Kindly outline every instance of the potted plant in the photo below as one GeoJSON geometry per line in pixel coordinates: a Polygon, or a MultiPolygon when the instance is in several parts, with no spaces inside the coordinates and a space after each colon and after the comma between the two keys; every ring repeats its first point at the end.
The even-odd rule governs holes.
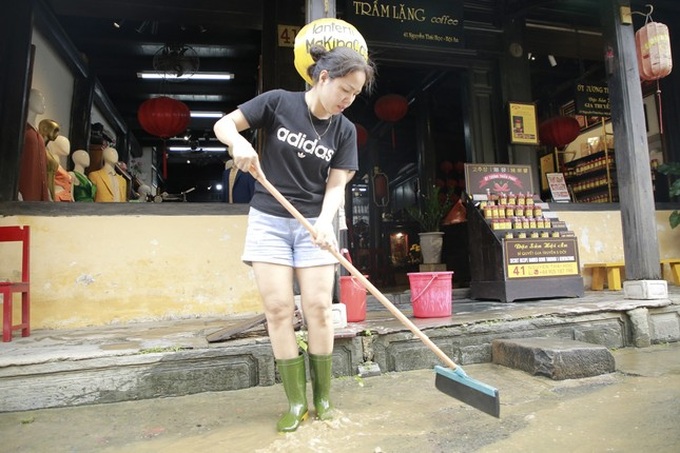
{"type": "Polygon", "coordinates": [[[451,208],[451,202],[441,191],[440,187],[433,184],[428,184],[424,192],[422,190],[419,197],[419,206],[412,206],[406,207],[406,211],[409,216],[419,224],[421,231],[419,234],[423,264],[432,264],[440,262],[443,243],[443,237],[444,233],[439,230],[443,219],[451,208]]]}
{"type": "MultiPolygon", "coordinates": [[[[657,169],[660,173],[668,176],[675,177],[680,176],[680,163],[674,162],[660,165],[657,169]]],[[[672,229],[676,228],[680,223],[680,211],[674,209],[669,218],[669,222],[672,229]]],[[[675,197],[680,196],[680,179],[674,179],[669,189],[669,195],[675,197]]]]}

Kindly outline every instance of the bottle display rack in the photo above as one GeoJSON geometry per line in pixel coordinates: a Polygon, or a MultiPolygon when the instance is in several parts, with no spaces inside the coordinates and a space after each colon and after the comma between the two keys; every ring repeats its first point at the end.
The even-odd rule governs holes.
{"type": "Polygon", "coordinates": [[[475,299],[487,299],[511,302],[515,300],[560,297],[581,297],[584,293],[583,279],[580,274],[577,237],[555,214],[549,211],[549,205],[540,201],[532,194],[488,194],[466,196],[470,258],[471,279],[470,283],[471,297],[475,299]]]}

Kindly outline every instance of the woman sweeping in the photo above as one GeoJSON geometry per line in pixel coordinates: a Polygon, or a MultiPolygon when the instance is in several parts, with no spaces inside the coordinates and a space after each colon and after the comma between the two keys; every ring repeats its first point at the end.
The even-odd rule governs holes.
{"type": "Polygon", "coordinates": [[[314,84],[306,93],[274,90],[262,94],[244,103],[216,123],[214,128],[217,138],[228,146],[235,165],[239,170],[260,172],[315,226],[313,236],[295,219],[258,182],[250,206],[248,226],[242,260],[252,266],[262,300],[274,356],[290,407],[276,425],[280,432],[294,431],[308,415],[306,388],[305,357],[299,353],[293,325],[294,306],[293,279],[297,279],[308,332],[308,351],[314,403],[317,418],[328,419],[332,408],[329,397],[334,333],[331,315],[332,292],[337,260],[324,249],[337,247],[333,219],[345,197],[345,187],[358,169],[358,161],[355,125],[341,114],[363,90],[370,92],[375,78],[375,68],[372,62],[353,50],[345,47],[337,47],[329,51],[322,47],[311,47],[310,54],[314,62],[307,70],[314,84]],[[264,146],[260,157],[240,132],[249,128],[262,129],[264,146]]]}

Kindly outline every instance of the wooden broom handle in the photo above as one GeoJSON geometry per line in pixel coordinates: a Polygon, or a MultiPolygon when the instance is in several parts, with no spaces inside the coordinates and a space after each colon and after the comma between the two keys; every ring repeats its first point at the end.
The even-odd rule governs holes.
{"type": "MultiPolygon", "coordinates": [[[[375,297],[405,326],[415,335],[445,363],[449,367],[454,370],[459,367],[447,355],[390,301],[348,260],[335,248],[329,248],[328,250],[352,276],[356,277],[365,288],[375,297]]],[[[266,179],[262,171],[251,170],[251,173],[279,203],[313,235],[315,234],[314,226],[266,179]]]]}

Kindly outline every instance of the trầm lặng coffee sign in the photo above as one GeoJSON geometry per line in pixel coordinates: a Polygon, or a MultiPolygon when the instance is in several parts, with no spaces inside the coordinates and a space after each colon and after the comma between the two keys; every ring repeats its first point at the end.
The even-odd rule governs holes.
{"type": "Polygon", "coordinates": [[[459,0],[450,1],[422,0],[381,0],[365,1],[347,0],[346,15],[346,20],[357,28],[366,40],[372,41],[423,46],[450,47],[463,47],[463,2],[459,0]]]}

